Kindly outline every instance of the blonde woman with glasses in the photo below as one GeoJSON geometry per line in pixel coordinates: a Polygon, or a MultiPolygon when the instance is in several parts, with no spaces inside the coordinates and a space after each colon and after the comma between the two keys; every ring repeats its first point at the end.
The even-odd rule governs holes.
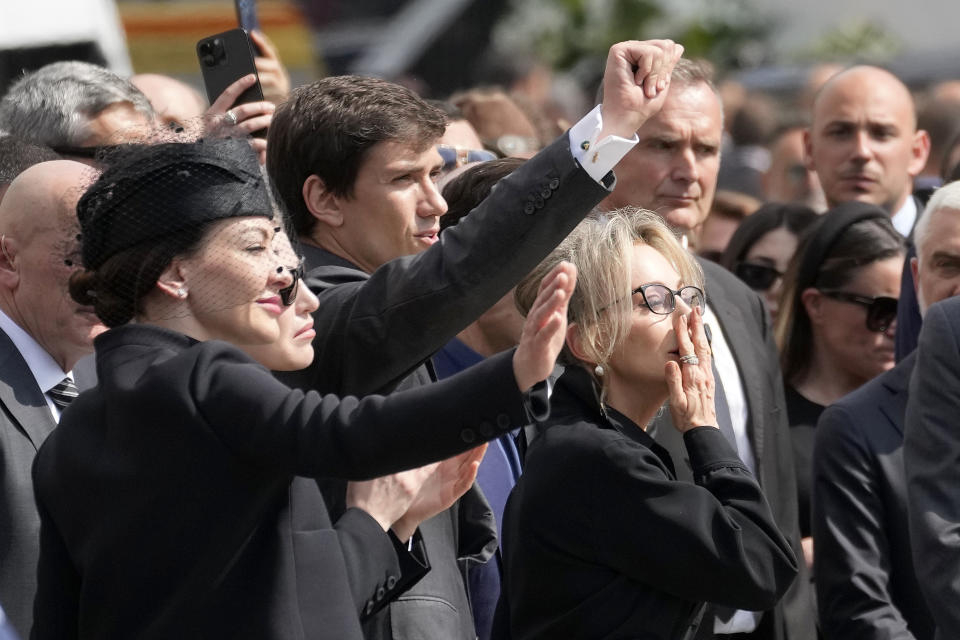
{"type": "Polygon", "coordinates": [[[774,522],[760,487],[716,426],[711,353],[703,322],[703,278],[698,266],[656,214],[632,208],[589,216],[518,288],[516,297],[523,313],[532,307],[540,278],[562,261],[570,261],[578,268],[578,281],[569,305],[567,337],[561,357],[568,367],[553,391],[551,413],[530,445],[523,474],[506,507],[503,547],[506,578],[496,624],[509,627],[513,640],[540,638],[692,638],[708,601],[736,609],[761,610],[772,608],[797,573],[797,559],[774,522]],[[670,456],[645,430],[668,401],[674,425],[683,435],[698,484],[677,481],[670,456]]]}

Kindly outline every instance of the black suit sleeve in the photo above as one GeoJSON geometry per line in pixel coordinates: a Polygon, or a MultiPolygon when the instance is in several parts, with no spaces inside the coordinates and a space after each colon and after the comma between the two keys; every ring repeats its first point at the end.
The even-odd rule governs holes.
{"type": "Polygon", "coordinates": [[[822,633],[825,639],[873,640],[880,638],[895,640],[914,640],[914,635],[908,630],[906,620],[894,604],[890,587],[891,563],[889,542],[884,524],[885,509],[878,484],[876,455],[865,438],[857,416],[850,415],[846,408],[835,405],[825,410],[818,423],[813,458],[813,534],[816,542],[815,567],[817,600],[822,633]]]}
{"type": "Polygon", "coordinates": [[[920,335],[917,360],[910,386],[904,442],[904,459],[907,481],[910,536],[917,578],[937,626],[939,638],[960,638],[960,546],[960,492],[957,488],[957,471],[960,467],[960,429],[958,425],[960,406],[960,299],[953,298],[931,306],[926,315],[920,335]]]}
{"type": "Polygon", "coordinates": [[[344,284],[341,267],[334,268],[328,282],[323,268],[313,269],[306,282],[321,300],[314,317],[316,357],[309,370],[283,378],[301,388],[346,392],[360,396],[385,390],[412,371],[489,308],[525,276],[610,192],[590,177],[573,158],[565,135],[498,183],[491,193],[469,216],[443,233],[439,242],[419,255],[399,258],[382,265],[367,279],[344,284]]]}
{"type": "Polygon", "coordinates": [[[510,430],[513,424],[524,424],[527,414],[526,396],[518,390],[513,371],[511,351],[494,356],[459,374],[438,383],[386,396],[369,396],[361,400],[292,390],[227,344],[206,343],[200,347],[189,391],[201,417],[224,445],[236,455],[264,468],[291,475],[363,480],[413,468],[463,452],[510,430]]]}
{"type": "Polygon", "coordinates": [[[351,590],[361,621],[378,611],[417,582],[429,569],[429,563],[419,530],[414,534],[409,545],[400,541],[390,532],[384,532],[380,526],[371,516],[361,509],[350,508],[338,519],[335,526],[349,577],[351,590]]]}
{"type": "Polygon", "coordinates": [[[603,562],[627,575],[687,600],[712,602],[740,609],[757,610],[772,609],[797,573],[797,558],[773,521],[767,502],[753,476],[738,458],[717,428],[699,427],[684,434],[697,485],[671,480],[647,450],[621,446],[607,447],[604,452],[607,459],[596,461],[591,500],[596,543],[594,551],[603,562]]]}
{"type": "MultiPolygon", "coordinates": [[[[38,570],[38,585],[34,603],[34,622],[30,637],[34,640],[54,640],[79,637],[80,578],[71,560],[64,541],[51,517],[41,504],[37,504],[41,519],[40,544],[42,551],[39,556],[38,570]]],[[[34,465],[34,479],[36,483],[36,465],[34,465]]]]}

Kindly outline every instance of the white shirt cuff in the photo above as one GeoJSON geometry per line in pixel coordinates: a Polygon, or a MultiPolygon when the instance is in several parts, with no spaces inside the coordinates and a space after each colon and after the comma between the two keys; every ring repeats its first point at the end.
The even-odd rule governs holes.
{"type": "Polygon", "coordinates": [[[569,132],[570,148],[574,157],[588,174],[599,183],[631,149],[640,141],[635,133],[631,140],[609,134],[601,140],[597,140],[602,128],[602,105],[598,105],[572,127],[569,132]]]}

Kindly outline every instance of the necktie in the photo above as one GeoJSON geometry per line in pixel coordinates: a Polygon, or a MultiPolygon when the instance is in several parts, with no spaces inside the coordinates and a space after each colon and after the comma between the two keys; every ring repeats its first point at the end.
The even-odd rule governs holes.
{"type": "Polygon", "coordinates": [[[48,394],[61,412],[79,395],[77,387],[71,378],[66,377],[51,389],[48,394]]]}
{"type": "Polygon", "coordinates": [[[715,407],[718,424],[720,431],[739,455],[735,433],[733,428],[730,410],[720,376],[715,361],[711,361],[715,383],[715,407]]]}

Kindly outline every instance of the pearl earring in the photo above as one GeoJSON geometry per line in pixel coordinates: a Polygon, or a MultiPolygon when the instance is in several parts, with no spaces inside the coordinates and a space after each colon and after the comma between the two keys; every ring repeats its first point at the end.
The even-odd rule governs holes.
{"type": "Polygon", "coordinates": [[[594,373],[598,378],[603,377],[605,371],[602,365],[601,364],[597,364],[594,369],[594,373]]]}

